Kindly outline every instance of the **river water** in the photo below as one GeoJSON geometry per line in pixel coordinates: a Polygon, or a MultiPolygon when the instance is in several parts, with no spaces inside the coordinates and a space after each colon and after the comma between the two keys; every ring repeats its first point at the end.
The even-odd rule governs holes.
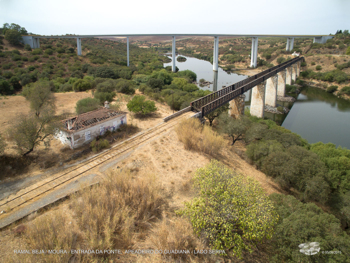
{"type": "MultiPolygon", "coordinates": [[[[292,109],[285,115],[272,114],[265,112],[266,117],[274,120],[282,126],[300,135],[311,143],[315,143],[319,141],[326,143],[330,142],[336,145],[350,149],[350,101],[339,98],[320,89],[309,87],[303,89],[299,95],[295,96],[297,99],[294,104],[279,102],[276,103],[292,109]]],[[[181,70],[189,69],[197,74],[197,81],[202,78],[213,83],[214,77],[213,67],[210,62],[190,57],[183,56],[188,60],[184,62],[176,62],[176,66],[181,70]]],[[[219,67],[217,78],[218,80],[217,89],[221,89],[223,86],[227,86],[246,78],[247,76],[232,73],[228,74],[219,67]]],[[[246,94],[246,107],[250,106],[250,90],[246,94]]],[[[205,90],[213,90],[213,85],[200,87],[205,90]]],[[[163,64],[165,66],[171,66],[171,62],[163,64]]]]}

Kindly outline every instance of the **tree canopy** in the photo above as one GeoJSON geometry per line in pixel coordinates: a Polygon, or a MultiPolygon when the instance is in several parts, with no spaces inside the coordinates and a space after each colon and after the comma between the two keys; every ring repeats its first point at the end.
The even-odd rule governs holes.
{"type": "Polygon", "coordinates": [[[274,210],[272,203],[257,182],[247,177],[236,173],[216,160],[212,160],[206,167],[197,170],[194,178],[194,182],[199,192],[199,196],[190,202],[186,203],[185,214],[189,215],[195,232],[199,235],[205,237],[213,249],[225,249],[226,253],[240,256],[245,249],[251,250],[251,241],[258,242],[266,238],[271,238],[273,233],[273,229],[278,219],[278,217],[274,210]]]}
{"type": "Polygon", "coordinates": [[[154,102],[152,101],[146,100],[145,96],[143,96],[137,95],[133,97],[133,99],[128,102],[127,107],[129,111],[139,114],[145,115],[156,111],[157,109],[154,102]]]}

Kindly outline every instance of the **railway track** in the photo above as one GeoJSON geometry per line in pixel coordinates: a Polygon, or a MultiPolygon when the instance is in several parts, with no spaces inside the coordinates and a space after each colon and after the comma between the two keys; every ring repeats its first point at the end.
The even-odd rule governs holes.
{"type": "Polygon", "coordinates": [[[12,211],[26,204],[43,196],[47,193],[72,181],[88,171],[109,160],[121,154],[138,147],[141,143],[145,142],[166,131],[172,128],[182,120],[187,118],[194,114],[191,112],[187,112],[167,122],[163,122],[128,139],[114,146],[110,149],[72,168],[61,173],[56,174],[52,177],[48,178],[26,188],[21,190],[15,194],[10,196],[5,199],[0,200],[0,211],[5,211],[6,213],[2,214],[0,218],[6,217],[12,211]]]}

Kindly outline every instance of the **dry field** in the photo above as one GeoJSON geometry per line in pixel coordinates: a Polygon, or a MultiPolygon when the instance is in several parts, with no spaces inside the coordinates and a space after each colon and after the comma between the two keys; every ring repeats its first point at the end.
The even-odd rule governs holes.
{"type": "MultiPolygon", "coordinates": [[[[142,231],[133,233],[123,233],[123,242],[119,244],[122,249],[129,245],[135,248],[147,248],[160,249],[176,247],[178,249],[185,249],[192,246],[196,248],[207,247],[198,238],[193,236],[191,227],[188,220],[184,220],[175,215],[175,211],[184,207],[184,202],[191,200],[195,193],[192,187],[192,178],[195,170],[208,164],[213,157],[209,155],[185,149],[183,144],[179,140],[175,129],[170,131],[139,147],[127,158],[103,167],[96,168],[90,173],[96,173],[103,177],[107,175],[121,176],[120,172],[128,172],[135,182],[140,180],[153,189],[149,194],[156,193],[159,198],[167,203],[162,209],[162,215],[152,219],[147,224],[142,226],[142,231]]],[[[6,259],[15,262],[22,261],[27,258],[29,262],[36,262],[41,257],[13,254],[14,249],[46,249],[39,247],[35,248],[32,244],[39,246],[39,242],[34,240],[28,241],[29,236],[35,236],[37,232],[33,232],[33,227],[40,231],[53,218],[66,218],[56,227],[60,227],[59,231],[78,231],[76,226],[81,224],[82,217],[77,217],[77,213],[83,213],[79,205],[90,195],[86,193],[68,199],[45,210],[30,216],[26,220],[0,232],[0,253],[6,259]]],[[[257,180],[268,194],[280,192],[279,188],[272,180],[249,164],[238,155],[244,152],[245,144],[238,142],[232,147],[228,138],[215,157],[236,171],[257,180]]],[[[125,255],[113,259],[117,262],[175,262],[172,258],[168,259],[158,256],[146,256],[125,255]]],[[[193,258],[194,262],[224,262],[219,258],[208,257],[206,258],[193,258]]],[[[58,262],[63,259],[56,255],[49,260],[58,262]]],[[[95,191],[93,187],[91,193],[93,197],[95,191]]],[[[45,239],[41,236],[36,236],[40,239],[45,239]]],[[[89,260],[89,258],[83,258],[80,260],[89,260]]],[[[156,197],[150,197],[152,201],[156,197]]],[[[185,258],[183,262],[188,262],[185,258]]]]}

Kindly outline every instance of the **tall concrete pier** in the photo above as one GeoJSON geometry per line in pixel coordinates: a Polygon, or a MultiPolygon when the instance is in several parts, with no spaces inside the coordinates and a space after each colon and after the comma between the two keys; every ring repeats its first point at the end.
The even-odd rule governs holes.
{"type": "Polygon", "coordinates": [[[278,80],[278,76],[276,73],[276,75],[269,78],[266,82],[266,99],[265,101],[266,105],[269,105],[273,107],[276,107],[277,103],[277,90],[278,80]]]}
{"type": "Polygon", "coordinates": [[[214,38],[214,42],[213,59],[213,69],[214,71],[218,71],[218,65],[219,49],[219,38],[220,37],[216,36],[214,38]]]}
{"type": "Polygon", "coordinates": [[[278,76],[278,81],[277,92],[277,96],[285,97],[286,78],[286,71],[288,70],[284,70],[282,71],[277,74],[278,76]]]}
{"type": "Polygon", "coordinates": [[[77,38],[77,55],[80,56],[82,55],[81,40],[81,38],[77,38]]]}
{"type": "Polygon", "coordinates": [[[176,61],[175,63],[176,59],[176,37],[174,36],[172,36],[172,72],[176,72],[176,61]]]}
{"type": "Polygon", "coordinates": [[[266,81],[265,81],[255,86],[252,90],[252,97],[250,110],[250,114],[259,118],[263,118],[264,116],[265,99],[265,95],[266,81]]]}
{"type": "Polygon", "coordinates": [[[251,62],[250,67],[255,68],[257,67],[257,62],[258,46],[258,37],[253,37],[252,40],[251,58],[251,62]]]}

